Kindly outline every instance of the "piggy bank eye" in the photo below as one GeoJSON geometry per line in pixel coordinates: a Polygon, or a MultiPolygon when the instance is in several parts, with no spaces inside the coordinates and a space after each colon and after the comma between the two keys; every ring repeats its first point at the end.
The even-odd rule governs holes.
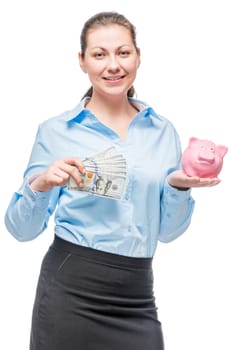
{"type": "Polygon", "coordinates": [[[206,147],[203,145],[201,145],[200,148],[202,150],[204,150],[206,147]]]}
{"type": "Polygon", "coordinates": [[[214,147],[210,147],[210,150],[213,154],[215,150],[214,147]]]}

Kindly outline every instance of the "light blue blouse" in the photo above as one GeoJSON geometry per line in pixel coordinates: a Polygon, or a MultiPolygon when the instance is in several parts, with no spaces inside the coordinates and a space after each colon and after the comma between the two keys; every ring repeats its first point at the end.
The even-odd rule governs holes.
{"type": "Polygon", "coordinates": [[[129,125],[126,142],[123,142],[115,132],[100,122],[85,106],[85,100],[81,101],[74,109],[43,122],[39,127],[22,185],[14,194],[5,215],[5,224],[10,233],[18,240],[25,241],[34,239],[46,229],[50,217],[54,213],[55,227],[55,234],[68,241],[78,244],[118,254],[137,257],[153,257],[158,241],[168,242],[173,240],[183,233],[189,226],[195,202],[191,196],[191,190],[180,191],[168,185],[165,177],[174,170],[180,168],[181,149],[179,137],[171,122],[157,113],[143,102],[135,99],[131,99],[132,103],[136,105],[139,111],[129,125]],[[47,192],[35,192],[31,190],[29,183],[31,177],[44,171],[50,163],[60,158],[73,156],[83,159],[114,145],[118,151],[126,158],[128,167],[128,181],[123,198],[118,200],[96,196],[85,192],[68,190],[67,186],[56,187],[47,192]]]}

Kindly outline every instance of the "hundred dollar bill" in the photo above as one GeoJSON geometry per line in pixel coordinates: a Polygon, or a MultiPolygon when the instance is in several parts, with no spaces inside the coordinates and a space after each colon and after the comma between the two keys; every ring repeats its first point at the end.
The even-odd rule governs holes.
{"type": "Polygon", "coordinates": [[[84,175],[82,174],[83,183],[83,187],[78,187],[75,181],[72,177],[69,178],[68,189],[70,189],[88,192],[96,195],[114,198],[115,199],[121,199],[125,189],[126,181],[126,176],[122,175],[104,174],[98,174],[94,172],[87,171],[84,175]]]}
{"type": "Polygon", "coordinates": [[[104,174],[102,173],[114,175],[120,175],[118,174],[124,175],[126,176],[127,174],[126,167],[121,166],[116,166],[113,164],[105,166],[101,166],[101,168],[98,164],[95,166],[85,166],[86,171],[95,172],[98,174],[104,174]]]}
{"type": "Polygon", "coordinates": [[[83,191],[91,193],[95,195],[108,197],[116,199],[121,199],[125,189],[127,178],[127,164],[126,160],[123,155],[118,152],[115,147],[111,147],[92,156],[86,158],[82,161],[86,169],[86,173],[81,175],[83,182],[83,187],[78,187],[74,179],[71,176],[68,182],[68,189],[72,190],[76,190],[83,191]]]}

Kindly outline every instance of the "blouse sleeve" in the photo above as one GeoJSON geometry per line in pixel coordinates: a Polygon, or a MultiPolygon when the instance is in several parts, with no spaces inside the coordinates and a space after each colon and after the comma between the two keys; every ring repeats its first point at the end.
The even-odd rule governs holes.
{"type": "Polygon", "coordinates": [[[18,191],[14,193],[7,209],[5,216],[5,224],[8,231],[19,241],[27,241],[35,238],[46,229],[50,217],[53,213],[55,209],[60,190],[60,188],[56,187],[47,192],[38,192],[32,191],[30,184],[33,178],[44,171],[51,161],[51,154],[46,142],[45,136],[40,127],[39,127],[31,154],[31,156],[26,170],[24,174],[24,180],[18,191]]]}
{"type": "Polygon", "coordinates": [[[194,210],[195,202],[191,195],[191,189],[184,191],[179,190],[169,185],[166,178],[173,171],[181,169],[181,158],[182,152],[180,139],[176,130],[174,126],[169,122],[170,132],[170,151],[171,157],[167,165],[167,169],[165,169],[165,176],[161,194],[160,211],[160,224],[159,241],[164,242],[169,242],[175,239],[187,230],[187,229],[190,224],[192,216],[194,210]]]}
{"type": "Polygon", "coordinates": [[[194,208],[195,202],[191,195],[191,189],[185,191],[181,191],[176,189],[165,183],[161,201],[161,221],[160,226],[159,241],[167,243],[175,239],[183,233],[184,233],[190,224],[194,208]]]}

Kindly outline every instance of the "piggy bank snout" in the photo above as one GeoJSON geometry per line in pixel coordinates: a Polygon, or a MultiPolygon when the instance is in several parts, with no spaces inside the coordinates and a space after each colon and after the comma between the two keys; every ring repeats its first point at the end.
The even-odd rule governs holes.
{"type": "Polygon", "coordinates": [[[213,164],[217,158],[215,158],[215,154],[213,152],[204,150],[201,150],[198,154],[198,160],[208,162],[206,163],[213,164]]]}

